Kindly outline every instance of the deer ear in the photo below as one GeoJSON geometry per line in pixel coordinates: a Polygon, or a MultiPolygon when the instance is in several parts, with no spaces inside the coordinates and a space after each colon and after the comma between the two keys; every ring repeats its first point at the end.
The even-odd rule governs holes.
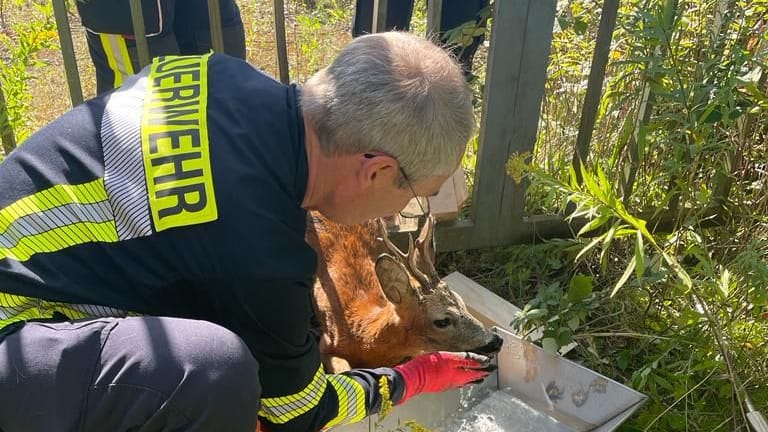
{"type": "Polygon", "coordinates": [[[399,304],[410,295],[411,288],[408,274],[406,268],[392,256],[387,254],[383,254],[376,259],[375,268],[376,273],[383,291],[388,300],[395,304],[399,304]]]}

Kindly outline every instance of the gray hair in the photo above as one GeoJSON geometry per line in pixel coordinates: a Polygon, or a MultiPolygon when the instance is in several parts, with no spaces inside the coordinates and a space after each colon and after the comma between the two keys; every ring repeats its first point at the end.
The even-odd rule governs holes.
{"type": "Polygon", "coordinates": [[[354,154],[376,150],[394,157],[412,182],[431,176],[448,175],[456,169],[475,127],[471,95],[459,66],[446,51],[425,39],[403,32],[386,32],[357,38],[341,51],[332,64],[313,75],[302,88],[301,101],[304,115],[308,116],[318,133],[321,151],[327,156],[354,154]]]}

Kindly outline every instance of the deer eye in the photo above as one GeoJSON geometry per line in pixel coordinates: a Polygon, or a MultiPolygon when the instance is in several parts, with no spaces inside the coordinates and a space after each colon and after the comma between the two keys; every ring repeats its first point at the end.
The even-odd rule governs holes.
{"type": "Polygon", "coordinates": [[[438,328],[442,329],[447,327],[451,325],[453,321],[449,318],[443,318],[445,319],[441,319],[433,321],[433,324],[438,328]]]}

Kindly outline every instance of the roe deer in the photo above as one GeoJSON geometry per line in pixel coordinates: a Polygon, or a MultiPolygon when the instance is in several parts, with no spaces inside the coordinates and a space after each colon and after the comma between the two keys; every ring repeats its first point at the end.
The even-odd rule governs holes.
{"type": "Polygon", "coordinates": [[[354,226],[344,226],[333,223],[313,213],[307,231],[307,242],[318,252],[318,269],[314,292],[315,311],[321,328],[320,350],[324,367],[330,372],[338,372],[352,368],[365,368],[391,366],[422,353],[437,351],[472,351],[489,354],[500,350],[502,340],[469,314],[462,299],[440,280],[434,267],[433,220],[429,217],[414,245],[413,237],[409,237],[409,250],[405,254],[389,240],[385,223],[381,219],[354,226]]]}

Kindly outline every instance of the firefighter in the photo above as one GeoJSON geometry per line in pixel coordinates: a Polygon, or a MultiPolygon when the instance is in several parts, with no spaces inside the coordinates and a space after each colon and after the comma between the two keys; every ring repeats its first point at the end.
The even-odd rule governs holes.
{"type": "Polygon", "coordinates": [[[400,211],[412,197],[432,195],[457,167],[474,126],[470,94],[457,64],[441,48],[411,34],[391,32],[357,38],[302,87],[285,86],[244,61],[225,55],[161,56],[114,91],[84,102],[37,132],[0,164],[0,390],[0,431],[253,431],[257,421],[267,431],[312,431],[360,420],[380,410],[384,396],[397,405],[420,393],[443,391],[483,379],[490,371],[489,358],[475,354],[441,352],[422,355],[393,368],[356,369],[340,374],[324,373],[316,340],[310,330],[310,298],[317,256],[304,241],[307,210],[317,210],[333,221],[349,224],[400,211]]]}
{"type": "MultiPolygon", "coordinates": [[[[447,32],[460,26],[472,23],[477,31],[486,27],[488,14],[484,13],[489,4],[489,0],[443,0],[442,4],[438,39],[443,43],[448,43],[447,32]]],[[[385,30],[409,30],[415,0],[389,0],[387,4],[385,30]]],[[[475,53],[484,40],[484,33],[472,37],[470,42],[465,46],[453,43],[449,44],[449,49],[457,58],[467,79],[472,80],[472,66],[475,53]]],[[[352,27],[352,36],[355,37],[372,32],[372,26],[374,10],[374,0],[357,0],[355,4],[355,12],[352,27]]]]}
{"type": "MultiPolygon", "coordinates": [[[[90,55],[95,68],[98,95],[120,86],[125,78],[139,70],[138,55],[128,0],[76,0],[76,7],[84,28],[90,55]]],[[[165,55],[205,54],[212,49],[207,0],[141,0],[142,10],[150,58],[165,55]]],[[[245,60],[245,42],[243,25],[238,7],[234,0],[219,0],[222,23],[222,31],[225,53],[245,60]]]]}

